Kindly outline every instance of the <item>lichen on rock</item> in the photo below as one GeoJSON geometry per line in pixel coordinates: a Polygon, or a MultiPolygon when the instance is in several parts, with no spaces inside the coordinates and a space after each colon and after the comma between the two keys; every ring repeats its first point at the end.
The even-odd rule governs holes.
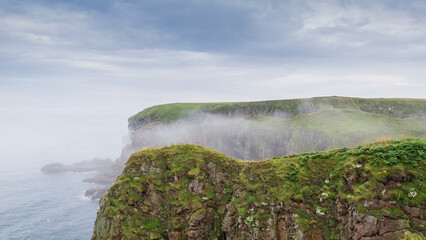
{"type": "Polygon", "coordinates": [[[425,198],[426,192],[424,188],[426,139],[410,139],[409,140],[391,141],[362,146],[355,148],[280,157],[264,161],[250,162],[234,159],[216,151],[196,145],[189,144],[143,150],[132,155],[123,172],[101,201],[92,239],[288,239],[398,239],[407,236],[406,232],[420,236],[425,235],[425,198]],[[413,197],[408,194],[413,191],[418,193],[413,197]]]}

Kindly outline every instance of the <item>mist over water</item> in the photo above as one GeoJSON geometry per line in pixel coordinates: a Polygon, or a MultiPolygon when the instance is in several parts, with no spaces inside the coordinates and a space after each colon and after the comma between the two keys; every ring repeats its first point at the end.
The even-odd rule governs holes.
{"type": "Polygon", "coordinates": [[[249,160],[256,160],[289,154],[315,150],[323,150],[329,147],[357,145],[362,139],[401,134],[398,130],[405,121],[369,113],[334,110],[329,106],[312,106],[308,104],[298,108],[301,113],[307,114],[294,117],[284,112],[275,111],[263,116],[254,116],[248,117],[242,113],[227,115],[205,113],[192,115],[171,123],[145,127],[129,133],[127,142],[123,142],[123,137],[128,133],[126,117],[100,114],[89,115],[54,110],[4,111],[0,113],[0,144],[3,148],[0,152],[0,233],[0,239],[89,239],[92,232],[98,204],[83,197],[85,190],[96,186],[81,181],[96,174],[66,174],[48,175],[41,173],[40,169],[43,165],[54,162],[68,164],[90,159],[94,157],[116,159],[120,154],[123,144],[129,144],[117,165],[122,164],[127,160],[126,155],[140,150],[144,147],[158,147],[186,143],[194,143],[218,150],[232,157],[249,160]]]}
{"type": "Polygon", "coordinates": [[[126,119],[116,119],[105,116],[82,116],[76,113],[67,113],[55,110],[36,110],[32,111],[1,111],[0,116],[0,146],[0,240],[37,239],[90,239],[98,206],[98,202],[90,200],[84,197],[85,190],[96,185],[83,182],[83,179],[94,175],[94,173],[78,174],[69,173],[63,174],[43,174],[39,169],[44,165],[52,162],[73,163],[97,157],[107,157],[113,159],[119,156],[121,149],[121,139],[126,133],[126,119]]]}

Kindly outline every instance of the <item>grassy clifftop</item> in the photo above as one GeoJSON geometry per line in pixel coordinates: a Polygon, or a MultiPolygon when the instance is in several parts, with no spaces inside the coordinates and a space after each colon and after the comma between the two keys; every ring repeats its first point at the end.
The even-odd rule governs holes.
{"type": "Polygon", "coordinates": [[[204,112],[240,116],[270,115],[275,113],[284,114],[288,117],[293,117],[300,114],[309,113],[331,108],[346,109],[354,109],[366,112],[381,114],[398,118],[404,118],[414,116],[426,116],[426,99],[369,99],[341,97],[317,97],[315,98],[297,99],[266,101],[253,102],[195,103],[177,103],[154,106],[146,109],[129,118],[129,127],[133,129],[149,124],[168,123],[188,115],[204,112]]]}
{"type": "Polygon", "coordinates": [[[426,176],[426,139],[409,139],[397,141],[386,141],[350,149],[346,148],[327,152],[318,152],[278,157],[266,161],[248,162],[234,159],[216,151],[199,146],[189,144],[143,150],[132,155],[123,172],[101,201],[92,239],[286,239],[292,237],[299,239],[359,239],[368,237],[372,239],[398,239],[407,233],[425,234],[426,217],[425,202],[426,191],[423,186],[426,176]]]}

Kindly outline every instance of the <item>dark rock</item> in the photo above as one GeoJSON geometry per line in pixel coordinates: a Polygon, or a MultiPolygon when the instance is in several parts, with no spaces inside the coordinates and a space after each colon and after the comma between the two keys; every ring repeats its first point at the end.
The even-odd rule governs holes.
{"type": "Polygon", "coordinates": [[[85,196],[88,197],[89,197],[93,200],[95,200],[99,199],[107,193],[109,187],[105,186],[101,186],[99,187],[98,187],[86,190],[85,192],[85,196]]]}
{"type": "MultiPolygon", "coordinates": [[[[318,188],[310,188],[319,192],[338,190],[335,186],[324,185],[324,178],[313,173],[306,176],[311,181],[290,183],[279,167],[279,159],[272,164],[266,161],[260,163],[249,163],[229,158],[212,150],[198,146],[187,144],[140,152],[133,155],[122,175],[118,176],[117,183],[112,186],[98,215],[97,224],[114,224],[113,233],[96,232],[99,227],[95,229],[94,239],[118,238],[141,239],[159,238],[182,239],[225,239],[273,240],[278,239],[322,239],[339,238],[345,240],[397,239],[407,230],[422,232],[424,228],[424,208],[420,206],[403,206],[403,202],[395,198],[387,198],[379,199],[382,190],[392,191],[380,184],[375,185],[374,177],[364,179],[363,168],[359,169],[359,174],[340,174],[340,180],[332,179],[340,185],[345,178],[347,182],[367,181],[366,186],[374,186],[373,191],[367,195],[358,191],[349,194],[342,193],[319,201],[317,197],[309,195],[310,192],[303,192],[302,197],[290,193],[292,184],[318,184],[318,188]],[[188,170],[196,168],[200,170],[196,177],[188,177],[188,170]],[[129,227],[127,219],[135,220],[132,232],[122,229],[129,227]],[[253,177],[255,184],[247,181],[248,177],[253,177]],[[197,156],[182,160],[184,156],[197,156]],[[402,207],[407,216],[400,211],[402,207]],[[388,211],[383,207],[388,207],[392,212],[388,211]],[[109,221],[105,223],[105,215],[109,221]],[[270,186],[277,186],[275,190],[270,186]]],[[[319,163],[329,162],[329,166],[321,165],[324,170],[333,169],[333,164],[350,165],[337,161],[319,159],[319,163]]],[[[300,167],[301,171],[312,170],[313,166],[300,167]]],[[[283,164],[290,159],[282,158],[283,164]]],[[[352,160],[350,156],[341,161],[352,160]]],[[[108,225],[101,229],[110,229],[108,225]]],[[[358,190],[360,185],[355,185],[358,190]]]]}
{"type": "Polygon", "coordinates": [[[113,163],[114,162],[109,159],[104,159],[94,158],[94,159],[83,161],[68,165],[66,165],[59,163],[54,163],[43,166],[41,169],[44,173],[55,173],[74,172],[78,173],[95,171],[99,171],[109,169],[113,163]]]}
{"type": "Polygon", "coordinates": [[[390,232],[386,233],[381,236],[381,239],[390,240],[401,240],[404,236],[404,231],[396,231],[394,232],[390,232]]]}
{"type": "Polygon", "coordinates": [[[207,239],[209,232],[211,229],[211,222],[214,214],[214,210],[210,208],[204,209],[205,208],[201,209],[200,209],[192,214],[189,220],[188,239],[196,240],[197,239],[207,239]]]}
{"type": "Polygon", "coordinates": [[[152,164],[144,163],[143,163],[140,168],[140,171],[144,174],[149,175],[154,174],[158,174],[160,171],[157,167],[152,164]]]}
{"type": "Polygon", "coordinates": [[[62,173],[66,172],[66,166],[60,163],[51,163],[53,164],[49,164],[42,167],[41,170],[42,172],[51,174],[54,173],[62,173]]]}
{"type": "Polygon", "coordinates": [[[355,173],[349,173],[345,176],[347,177],[345,178],[349,185],[353,186],[356,183],[360,182],[360,178],[359,174],[355,173]]]}
{"type": "Polygon", "coordinates": [[[379,220],[380,235],[382,235],[386,233],[399,231],[400,230],[406,229],[410,227],[408,220],[404,219],[394,220],[392,219],[388,219],[384,218],[379,220]]]}
{"type": "Polygon", "coordinates": [[[426,220],[426,208],[424,207],[422,207],[420,211],[420,219],[424,220],[425,218],[426,220]]]}
{"type": "Polygon", "coordinates": [[[417,218],[412,218],[411,220],[411,224],[416,230],[424,232],[425,230],[426,232],[426,220],[422,220],[417,218]]]}
{"type": "Polygon", "coordinates": [[[376,235],[378,232],[378,225],[377,223],[378,219],[372,216],[364,216],[361,218],[363,218],[360,222],[360,223],[355,224],[355,234],[353,238],[355,240],[359,239],[363,237],[370,237],[376,235]]]}
{"type": "Polygon", "coordinates": [[[421,209],[418,207],[414,207],[404,206],[403,210],[404,210],[405,213],[409,216],[414,218],[418,218],[420,217],[420,213],[421,209]]]}
{"type": "Polygon", "coordinates": [[[168,236],[170,240],[178,240],[183,239],[183,234],[180,232],[174,231],[170,233],[169,234],[168,236]]]}
{"type": "Polygon", "coordinates": [[[202,193],[203,187],[203,183],[198,181],[199,180],[196,180],[192,182],[191,183],[189,186],[189,191],[192,193],[199,195],[202,193]]]}

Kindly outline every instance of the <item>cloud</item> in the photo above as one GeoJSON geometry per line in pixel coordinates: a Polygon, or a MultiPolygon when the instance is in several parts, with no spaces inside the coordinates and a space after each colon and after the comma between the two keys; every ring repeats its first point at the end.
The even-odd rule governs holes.
{"type": "MultiPolygon", "coordinates": [[[[363,97],[424,97],[425,81],[426,42],[425,18],[426,4],[420,0],[394,1],[325,1],[228,0],[206,1],[199,0],[89,1],[24,0],[20,1],[0,0],[0,106],[5,139],[6,149],[21,149],[22,145],[8,139],[11,133],[26,139],[25,145],[33,145],[34,149],[45,140],[36,138],[43,133],[46,141],[64,139],[64,146],[69,147],[68,136],[75,136],[72,141],[83,139],[93,139],[92,149],[107,138],[106,133],[114,128],[115,136],[125,135],[126,118],[149,106],[165,103],[179,102],[247,101],[336,95],[363,97]],[[51,128],[48,123],[53,123],[57,127],[51,128]]],[[[83,143],[75,149],[89,146],[83,143]]]]}
{"type": "MultiPolygon", "coordinates": [[[[313,39],[313,42],[319,46],[328,49],[334,49],[333,53],[337,55],[346,55],[357,58],[373,56],[378,59],[390,57],[411,57],[413,47],[419,50],[425,45],[426,30],[425,17],[420,17],[414,14],[412,9],[407,10],[402,8],[388,6],[381,2],[376,2],[369,4],[359,4],[350,1],[348,5],[331,1],[325,2],[314,2],[310,5],[311,10],[305,13],[302,18],[303,26],[298,30],[298,34],[313,39]]],[[[412,5],[409,0],[406,7],[412,5]]],[[[422,52],[424,60],[425,52],[422,52]]]]}
{"type": "Polygon", "coordinates": [[[372,73],[366,74],[347,74],[332,72],[323,72],[311,73],[295,72],[297,73],[292,73],[284,77],[262,80],[262,85],[269,87],[283,87],[300,86],[304,84],[325,85],[333,84],[336,85],[346,85],[353,89],[354,85],[358,87],[362,86],[370,88],[379,88],[383,89],[391,87],[399,88],[400,87],[425,87],[426,85],[421,82],[416,82],[409,79],[406,76],[394,74],[376,74],[372,73]]]}
{"type": "MultiPolygon", "coordinates": [[[[186,101],[258,100],[272,98],[307,97],[327,94],[334,95],[367,96],[422,96],[418,88],[424,86],[422,63],[426,60],[425,27],[423,15],[415,11],[425,6],[418,1],[407,1],[403,7],[392,7],[380,1],[370,4],[364,1],[348,1],[344,3],[337,1],[316,2],[306,1],[214,1],[182,1],[127,1],[107,1],[101,4],[70,1],[66,3],[38,1],[16,3],[1,1],[0,27],[1,83],[6,94],[25,92],[22,88],[34,88],[32,95],[43,94],[50,96],[62,95],[77,96],[86,101],[90,99],[89,91],[93,91],[93,96],[116,97],[121,94],[143,99],[137,93],[144,94],[146,103],[186,101]]],[[[96,103],[109,100],[91,100],[96,103]]]]}

